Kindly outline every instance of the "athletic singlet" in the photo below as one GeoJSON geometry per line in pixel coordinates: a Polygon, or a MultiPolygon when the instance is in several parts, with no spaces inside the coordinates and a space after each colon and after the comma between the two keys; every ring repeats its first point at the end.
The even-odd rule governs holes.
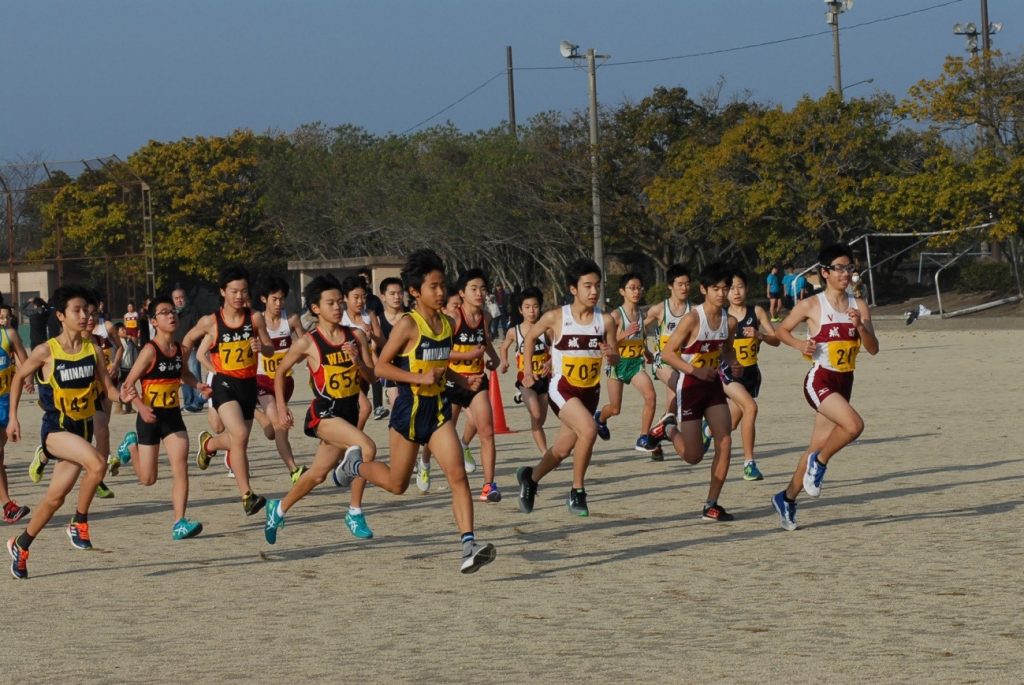
{"type": "Polygon", "coordinates": [[[663,301],[663,315],[661,320],[658,324],[658,351],[662,351],[667,347],[670,336],[677,326],[683,317],[691,311],[691,304],[686,302],[684,313],[676,317],[672,312],[670,306],[670,300],[667,299],[663,301]]]}
{"type": "Polygon", "coordinates": [[[124,328],[131,334],[138,331],[138,321],[139,315],[137,311],[133,312],[126,312],[123,317],[124,328]]]}
{"type": "MultiPolygon", "coordinates": [[[[383,316],[378,317],[382,333],[382,337],[386,342],[389,338],[394,326],[387,318],[386,312],[383,316]]],[[[399,317],[400,318],[404,312],[400,312],[399,317]]]]}
{"type": "Polygon", "coordinates": [[[557,386],[559,378],[564,377],[569,385],[578,388],[596,388],[600,381],[603,354],[599,346],[605,339],[605,330],[603,316],[598,308],[593,311],[593,321],[586,325],[577,323],[572,316],[571,305],[563,305],[562,310],[562,319],[561,334],[551,347],[552,373],[552,383],[557,386]]]}
{"type": "Polygon", "coordinates": [[[13,346],[11,341],[10,334],[7,328],[0,328],[0,396],[7,395],[10,391],[12,378],[15,370],[14,365],[13,346]]]}
{"type": "Polygon", "coordinates": [[[96,377],[96,349],[91,340],[83,338],[81,351],[72,354],[65,352],[56,338],[51,338],[46,341],[51,353],[50,374],[46,380],[41,382],[50,392],[40,392],[40,401],[45,411],[56,412],[73,420],[80,421],[92,418],[96,410],[93,391],[96,377]]]}
{"type": "Polygon", "coordinates": [[[756,332],[759,328],[759,323],[754,306],[747,305],[744,317],[738,321],[733,340],[733,345],[737,361],[744,367],[755,366],[758,362],[758,355],[761,341],[756,336],[756,332]],[[755,337],[744,336],[744,330],[747,326],[755,329],[755,337]]]}
{"type": "MultiPolygon", "coordinates": [[[[479,315],[479,323],[471,328],[466,321],[464,312],[461,305],[458,310],[459,316],[454,332],[452,351],[462,353],[472,352],[486,343],[484,317],[481,311],[479,315]]],[[[482,373],[484,368],[483,356],[467,360],[450,360],[449,365],[453,371],[465,375],[482,373]]]]}
{"type": "Polygon", "coordinates": [[[113,358],[113,344],[110,338],[106,325],[105,320],[100,319],[92,332],[94,342],[102,351],[106,365],[109,365],[113,358]]]}
{"type": "MultiPolygon", "coordinates": [[[[394,365],[400,369],[414,373],[422,373],[434,369],[444,369],[448,368],[453,336],[451,325],[447,316],[441,315],[442,329],[440,333],[434,333],[427,322],[416,310],[407,313],[417,325],[418,336],[412,349],[401,353],[394,358],[394,365]]],[[[399,395],[428,396],[439,396],[446,385],[443,374],[436,383],[429,385],[397,383],[399,395]]]]}
{"type": "MultiPolygon", "coordinates": [[[[639,330],[623,339],[619,339],[617,345],[618,353],[621,359],[635,359],[643,357],[645,347],[643,330],[639,330]]],[[[620,306],[619,311],[622,322],[622,330],[626,330],[633,322],[629,321],[624,308],[620,306]]],[[[642,328],[643,316],[638,311],[638,320],[642,328]]]]}
{"type": "MultiPolygon", "coordinates": [[[[855,370],[856,360],[861,344],[859,334],[847,312],[841,312],[834,310],[824,293],[818,293],[818,298],[820,313],[818,332],[810,338],[816,343],[811,359],[815,366],[842,373],[849,373],[855,370]]],[[[848,295],[848,305],[850,309],[857,308],[856,297],[848,295]]]]}
{"type": "Polygon", "coordinates": [[[696,339],[681,350],[680,355],[682,360],[697,368],[712,367],[717,369],[720,363],[721,349],[729,334],[728,319],[728,312],[723,308],[719,327],[715,330],[711,329],[703,306],[698,306],[696,310],[699,318],[699,329],[696,339]]]}
{"type": "Polygon", "coordinates": [[[255,378],[257,371],[257,355],[252,349],[251,341],[255,334],[251,311],[245,307],[242,311],[243,323],[239,327],[231,328],[224,322],[222,308],[215,313],[216,335],[210,349],[210,358],[216,373],[237,378],[255,378]]]}
{"type": "Polygon", "coordinates": [[[171,409],[179,407],[179,389],[181,385],[181,376],[184,366],[180,343],[174,343],[174,352],[169,356],[164,354],[160,346],[154,340],[147,343],[154,349],[155,357],[150,367],[140,378],[142,390],[142,401],[148,406],[155,409],[171,409]]]}
{"type": "Polygon", "coordinates": [[[368,332],[371,326],[371,319],[368,311],[366,310],[361,311],[359,316],[360,320],[359,324],[355,323],[351,318],[347,310],[344,310],[342,316],[341,325],[351,328],[358,328],[363,329],[368,332]]]}
{"type": "MultiPolygon", "coordinates": [[[[551,358],[550,350],[544,335],[540,335],[536,340],[531,361],[532,374],[537,378],[544,377],[545,366],[551,358]]],[[[525,337],[521,329],[521,324],[518,324],[514,329],[516,337],[515,350],[516,348],[516,365],[517,369],[521,374],[524,370],[524,363],[523,354],[525,337]]]]}
{"type": "Polygon", "coordinates": [[[349,326],[340,326],[343,336],[343,342],[337,345],[328,341],[318,327],[307,334],[312,340],[318,352],[319,364],[315,371],[311,362],[307,361],[310,372],[310,382],[314,395],[314,402],[321,400],[330,402],[358,395],[360,391],[360,379],[358,367],[353,357],[341,346],[352,340],[358,349],[359,344],[349,326]]]}
{"type": "MultiPolygon", "coordinates": [[[[271,355],[265,354],[262,347],[259,356],[259,363],[256,375],[274,379],[277,367],[283,359],[292,344],[292,333],[288,318],[287,312],[282,310],[279,325],[273,329],[269,328],[269,319],[265,319],[268,325],[267,332],[273,344],[271,355]]],[[[286,375],[291,376],[293,372],[290,368],[286,375]]]]}

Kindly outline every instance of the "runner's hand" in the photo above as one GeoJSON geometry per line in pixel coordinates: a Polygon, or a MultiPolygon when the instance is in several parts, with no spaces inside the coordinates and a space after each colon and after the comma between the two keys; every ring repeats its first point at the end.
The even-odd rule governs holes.
{"type": "Polygon", "coordinates": [[[483,382],[484,376],[483,374],[474,374],[474,375],[466,377],[468,385],[470,391],[475,392],[480,388],[483,382]]]}
{"type": "Polygon", "coordinates": [[[157,419],[156,415],[152,408],[144,404],[138,408],[138,412],[139,416],[145,423],[152,424],[156,423],[157,419]]]}
{"type": "Polygon", "coordinates": [[[212,395],[213,391],[212,387],[205,383],[200,382],[195,387],[196,391],[202,395],[205,399],[209,399],[212,395]]]}
{"type": "Polygon", "coordinates": [[[19,421],[16,417],[12,416],[9,419],[7,430],[7,435],[8,439],[11,443],[15,443],[19,442],[21,438],[19,421]]]}

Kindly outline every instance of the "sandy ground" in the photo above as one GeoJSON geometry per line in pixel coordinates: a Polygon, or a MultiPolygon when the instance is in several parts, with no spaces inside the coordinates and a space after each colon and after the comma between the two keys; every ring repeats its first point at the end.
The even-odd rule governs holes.
{"type": "MultiPolygon", "coordinates": [[[[544,481],[532,516],[517,512],[513,470],[536,459],[524,408],[512,404],[511,377],[501,382],[509,423],[522,432],[499,436],[499,479],[507,498],[498,505],[476,504],[478,536],[498,546],[498,560],[472,577],[456,572],[460,548],[442,480],[436,472],[434,492],[396,497],[372,488],[365,501],[375,539],[357,542],[341,524],[347,493],[325,485],[293,509],[275,547],[262,540],[263,515],[244,517],[234,483],[217,463],[206,473],[192,468],[192,516],[205,522],[206,532],[194,541],[172,542],[167,469],[153,488],[142,488],[125,474],[109,480],[117,499],[95,502],[91,519],[96,551],[74,551],[61,529],[72,513],[69,502],[32,547],[29,581],[0,580],[6,634],[0,657],[2,682],[225,682],[229,681],[502,682],[872,682],[1014,683],[1024,681],[1024,600],[1021,593],[1022,368],[1017,357],[1024,320],[962,318],[954,321],[882,322],[880,355],[861,355],[853,401],[867,419],[863,438],[833,460],[821,499],[801,501],[798,532],[782,532],[768,500],[785,483],[808,438],[812,417],[799,388],[806,366],[793,350],[766,350],[758,451],[765,482],[743,482],[738,434],[732,470],[721,501],[738,517],[734,523],[702,523],[698,515],[707,488],[707,463],[690,468],[677,459],[656,464],[633,450],[640,404],[628,391],[625,415],[612,422],[613,440],[599,443],[589,477],[590,519],[572,518],[563,505],[570,474],[564,467],[544,481]]],[[[267,441],[253,437],[255,488],[271,497],[282,495],[288,476],[267,441]]],[[[25,473],[34,442],[8,448],[13,493],[33,507],[43,492],[25,473]]],[[[369,432],[383,447],[387,422],[369,422],[369,432]]],[[[312,442],[301,435],[292,440],[300,457],[311,454],[312,442]]],[[[37,425],[38,409],[23,405],[23,426],[37,425]]],[[[117,439],[135,418],[116,416],[113,431],[117,439]]],[[[202,416],[186,419],[194,435],[206,423],[202,416]]],[[[476,493],[482,483],[479,472],[470,477],[476,493]]]]}

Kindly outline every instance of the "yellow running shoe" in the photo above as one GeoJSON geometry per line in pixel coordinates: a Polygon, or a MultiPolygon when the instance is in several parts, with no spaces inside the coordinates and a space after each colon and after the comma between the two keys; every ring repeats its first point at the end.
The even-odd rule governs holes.
{"type": "Polygon", "coordinates": [[[29,474],[30,478],[33,483],[39,483],[42,479],[44,473],[44,469],[47,462],[42,446],[41,445],[36,448],[34,456],[29,468],[29,474]]]}

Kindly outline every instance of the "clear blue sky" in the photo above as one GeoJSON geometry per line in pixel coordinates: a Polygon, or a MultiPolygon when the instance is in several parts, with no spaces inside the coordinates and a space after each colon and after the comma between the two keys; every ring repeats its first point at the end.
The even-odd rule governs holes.
{"type": "MultiPolygon", "coordinates": [[[[655,86],[683,86],[696,94],[724,77],[727,93],[750,89],[755,99],[790,105],[803,95],[821,96],[832,84],[832,46],[828,35],[733,53],[617,67],[614,62],[675,56],[826,31],[822,0],[387,0],[337,1],[319,0],[0,0],[0,161],[31,157],[61,160],[130,153],[150,139],[171,140],[187,136],[224,134],[236,128],[289,131],[306,122],[353,123],[376,133],[401,132],[445,107],[505,68],[505,45],[513,45],[516,67],[566,67],[557,47],[563,38],[614,56],[598,73],[599,99],[607,104],[645,97],[655,86]]],[[[843,84],[874,77],[874,84],[850,88],[848,95],[866,95],[876,88],[902,95],[916,80],[937,75],[947,54],[963,54],[965,39],[951,33],[955,21],[979,21],[979,0],[966,0],[931,11],[842,33],[843,84]]],[[[586,72],[568,69],[521,71],[515,75],[518,121],[541,111],[586,108],[586,72]]],[[[431,123],[450,120],[463,129],[489,128],[508,118],[506,82],[503,75],[431,123]]],[[[1024,43],[1024,1],[989,0],[990,20],[1005,23],[993,45],[1017,55],[1024,43]]],[[[848,26],[938,4],[944,0],[859,0],[840,22],[848,26]]]]}

